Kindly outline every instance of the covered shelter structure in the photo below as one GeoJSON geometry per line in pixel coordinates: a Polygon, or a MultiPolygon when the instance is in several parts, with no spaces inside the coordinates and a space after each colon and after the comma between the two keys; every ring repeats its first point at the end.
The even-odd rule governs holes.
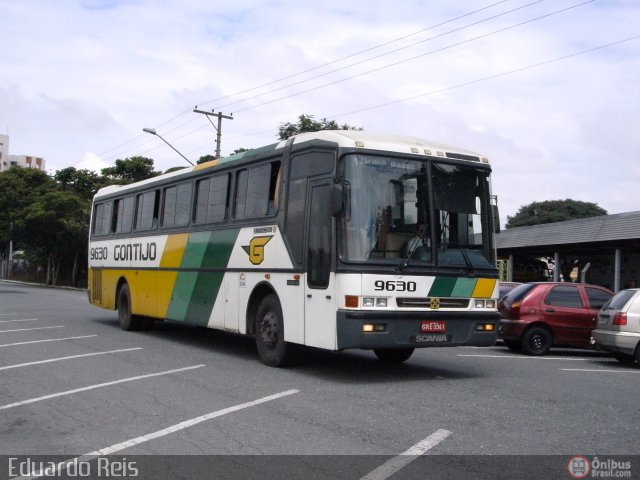
{"type": "Polygon", "coordinates": [[[496,236],[496,241],[498,256],[505,266],[503,280],[514,281],[581,281],[604,286],[617,291],[623,287],[640,286],[640,211],[631,212],[578,219],[554,223],[512,228],[503,231],[496,236]]]}

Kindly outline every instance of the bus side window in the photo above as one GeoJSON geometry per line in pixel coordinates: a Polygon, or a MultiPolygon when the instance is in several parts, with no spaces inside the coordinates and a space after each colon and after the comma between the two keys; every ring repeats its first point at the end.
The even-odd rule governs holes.
{"type": "Polygon", "coordinates": [[[112,210],[113,202],[109,201],[108,202],[97,204],[94,212],[93,229],[92,233],[95,235],[108,235],[110,230],[111,222],[112,210]]]}
{"type": "Polygon", "coordinates": [[[257,218],[264,217],[275,212],[275,206],[274,201],[276,192],[277,178],[280,162],[274,162],[242,170],[237,173],[234,217],[238,219],[245,218],[257,218]]]}
{"type": "Polygon", "coordinates": [[[169,187],[164,190],[164,208],[162,224],[163,227],[185,226],[188,225],[190,217],[191,199],[192,183],[188,182],[169,187]]]}
{"type": "Polygon", "coordinates": [[[134,196],[130,196],[123,199],[118,199],[114,201],[113,215],[111,229],[111,233],[127,233],[131,232],[133,222],[134,204],[134,196]]]}
{"type": "Polygon", "coordinates": [[[207,223],[221,222],[227,219],[227,210],[229,183],[230,174],[223,174],[196,181],[196,187],[195,202],[193,219],[196,224],[207,223]]]}
{"type": "Polygon", "coordinates": [[[159,210],[159,191],[155,190],[137,195],[136,204],[137,202],[135,229],[138,230],[149,230],[154,229],[158,226],[159,210]]]}

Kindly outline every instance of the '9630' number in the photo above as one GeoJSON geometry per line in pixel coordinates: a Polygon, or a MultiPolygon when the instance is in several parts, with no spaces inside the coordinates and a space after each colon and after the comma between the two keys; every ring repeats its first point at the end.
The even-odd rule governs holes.
{"type": "Polygon", "coordinates": [[[376,291],[395,291],[402,292],[406,291],[410,292],[414,292],[417,290],[417,286],[416,282],[412,281],[407,282],[400,280],[390,280],[386,281],[380,280],[374,281],[374,287],[376,291]]]}

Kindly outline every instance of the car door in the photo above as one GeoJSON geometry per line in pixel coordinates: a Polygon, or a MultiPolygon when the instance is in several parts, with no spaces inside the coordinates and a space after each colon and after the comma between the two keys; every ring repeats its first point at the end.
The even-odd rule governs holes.
{"type": "Polygon", "coordinates": [[[542,313],[546,322],[552,327],[554,334],[554,343],[562,345],[581,346],[588,346],[589,342],[591,329],[595,328],[596,321],[583,299],[578,285],[567,284],[552,286],[543,301],[542,313]]]}

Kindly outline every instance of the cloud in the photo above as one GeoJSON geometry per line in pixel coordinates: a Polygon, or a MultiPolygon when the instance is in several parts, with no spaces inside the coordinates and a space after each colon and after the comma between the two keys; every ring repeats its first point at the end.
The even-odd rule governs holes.
{"type": "Polygon", "coordinates": [[[493,160],[494,186],[504,218],[531,201],[572,197],[597,202],[612,213],[637,209],[640,190],[631,188],[622,195],[619,187],[638,177],[637,162],[640,59],[637,40],[551,63],[542,63],[636,35],[639,4],[633,0],[592,3],[551,15],[578,2],[505,2],[451,22],[447,21],[491,4],[480,0],[458,3],[441,1],[373,2],[364,3],[333,0],[313,4],[286,0],[152,2],[148,0],[90,0],[49,3],[26,0],[4,5],[0,65],[0,128],[10,130],[12,153],[45,156],[49,171],[74,166],[114,164],[115,159],[139,155],[152,156],[160,170],[185,162],[157,138],[142,133],[142,127],[152,127],[192,160],[215,151],[215,132],[205,118],[192,112],[193,106],[234,114],[234,120],[223,122],[222,152],[227,154],[240,147],[255,147],[275,142],[278,124],[295,120],[303,112],[376,131],[388,131],[417,136],[481,152],[493,160]],[[540,66],[498,76],[536,64],[540,66]]]}

